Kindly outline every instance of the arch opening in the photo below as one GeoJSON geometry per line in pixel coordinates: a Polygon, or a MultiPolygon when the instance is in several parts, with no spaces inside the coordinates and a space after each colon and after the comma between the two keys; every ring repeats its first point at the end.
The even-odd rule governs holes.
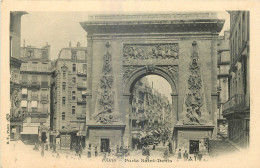
{"type": "Polygon", "coordinates": [[[131,96],[129,101],[130,105],[130,109],[129,120],[132,149],[140,150],[144,147],[151,146],[158,149],[164,145],[167,141],[171,140],[173,123],[172,124],[173,114],[172,98],[171,96],[172,90],[172,86],[165,78],[160,75],[156,74],[143,74],[134,79],[129,89],[131,96]]]}

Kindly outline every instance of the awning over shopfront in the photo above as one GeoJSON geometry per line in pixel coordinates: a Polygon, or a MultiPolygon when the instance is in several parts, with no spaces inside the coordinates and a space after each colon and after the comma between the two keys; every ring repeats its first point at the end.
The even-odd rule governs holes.
{"type": "Polygon", "coordinates": [[[23,129],[24,130],[20,133],[23,134],[38,134],[38,125],[37,127],[29,126],[24,126],[23,129]]]}

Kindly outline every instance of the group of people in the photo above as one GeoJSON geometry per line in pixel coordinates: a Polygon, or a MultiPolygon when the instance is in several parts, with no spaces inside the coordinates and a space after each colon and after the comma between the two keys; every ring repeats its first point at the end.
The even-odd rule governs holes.
{"type": "MultiPolygon", "coordinates": [[[[56,144],[52,143],[49,145],[48,142],[37,141],[36,143],[35,141],[35,144],[33,148],[33,150],[38,151],[40,150],[41,152],[41,156],[44,157],[45,153],[45,151],[48,151],[50,146],[50,150],[52,150],[52,153],[56,153],[56,144]]],[[[59,155],[58,152],[56,158],[59,158],[59,155]]]]}
{"type": "Polygon", "coordinates": [[[120,148],[118,144],[116,148],[116,153],[117,155],[120,154],[123,156],[128,156],[129,154],[129,149],[130,147],[129,146],[125,146],[125,148],[122,147],[124,146],[120,146],[120,148]]]}
{"type": "MultiPolygon", "coordinates": [[[[183,152],[183,157],[184,161],[193,161],[192,157],[190,156],[189,155],[186,149],[184,153],[183,152]]],[[[198,160],[201,161],[202,159],[202,154],[198,152],[196,152],[192,155],[194,155],[194,161],[198,160]]],[[[182,159],[182,156],[181,149],[179,149],[178,154],[178,155],[177,159],[180,160],[182,159]]]]}

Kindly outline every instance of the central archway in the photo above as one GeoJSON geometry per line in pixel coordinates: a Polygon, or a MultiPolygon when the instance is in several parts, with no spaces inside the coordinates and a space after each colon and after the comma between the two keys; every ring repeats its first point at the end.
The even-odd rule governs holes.
{"type": "Polygon", "coordinates": [[[175,124],[177,123],[178,119],[178,103],[177,80],[178,68],[176,65],[174,68],[169,66],[163,67],[145,66],[143,67],[138,69],[137,67],[128,77],[128,78],[124,87],[124,92],[125,102],[126,112],[125,117],[126,115],[125,122],[126,120],[125,138],[124,143],[127,143],[128,145],[133,147],[132,142],[132,120],[131,116],[132,110],[133,90],[137,82],[141,80],[143,78],[150,75],[154,75],[162,77],[163,79],[167,81],[170,86],[171,90],[170,94],[171,96],[170,109],[171,107],[171,127],[170,132],[172,132],[175,124]]]}

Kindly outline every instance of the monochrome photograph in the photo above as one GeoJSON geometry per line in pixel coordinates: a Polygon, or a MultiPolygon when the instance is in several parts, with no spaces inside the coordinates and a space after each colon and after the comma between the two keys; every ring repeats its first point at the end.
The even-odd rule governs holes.
{"type": "Polygon", "coordinates": [[[35,11],[17,10],[9,12],[9,48],[8,52],[10,80],[10,108],[6,115],[6,124],[1,127],[7,130],[6,138],[2,138],[12,154],[9,158],[10,167],[18,167],[25,161],[29,167],[42,167],[36,163],[74,162],[84,167],[89,162],[96,162],[121,165],[126,164],[150,163],[165,164],[170,167],[183,162],[190,164],[207,163],[226,156],[242,153],[250,148],[250,14],[250,10],[196,11],[142,12],[99,12],[77,11],[35,11]]]}

